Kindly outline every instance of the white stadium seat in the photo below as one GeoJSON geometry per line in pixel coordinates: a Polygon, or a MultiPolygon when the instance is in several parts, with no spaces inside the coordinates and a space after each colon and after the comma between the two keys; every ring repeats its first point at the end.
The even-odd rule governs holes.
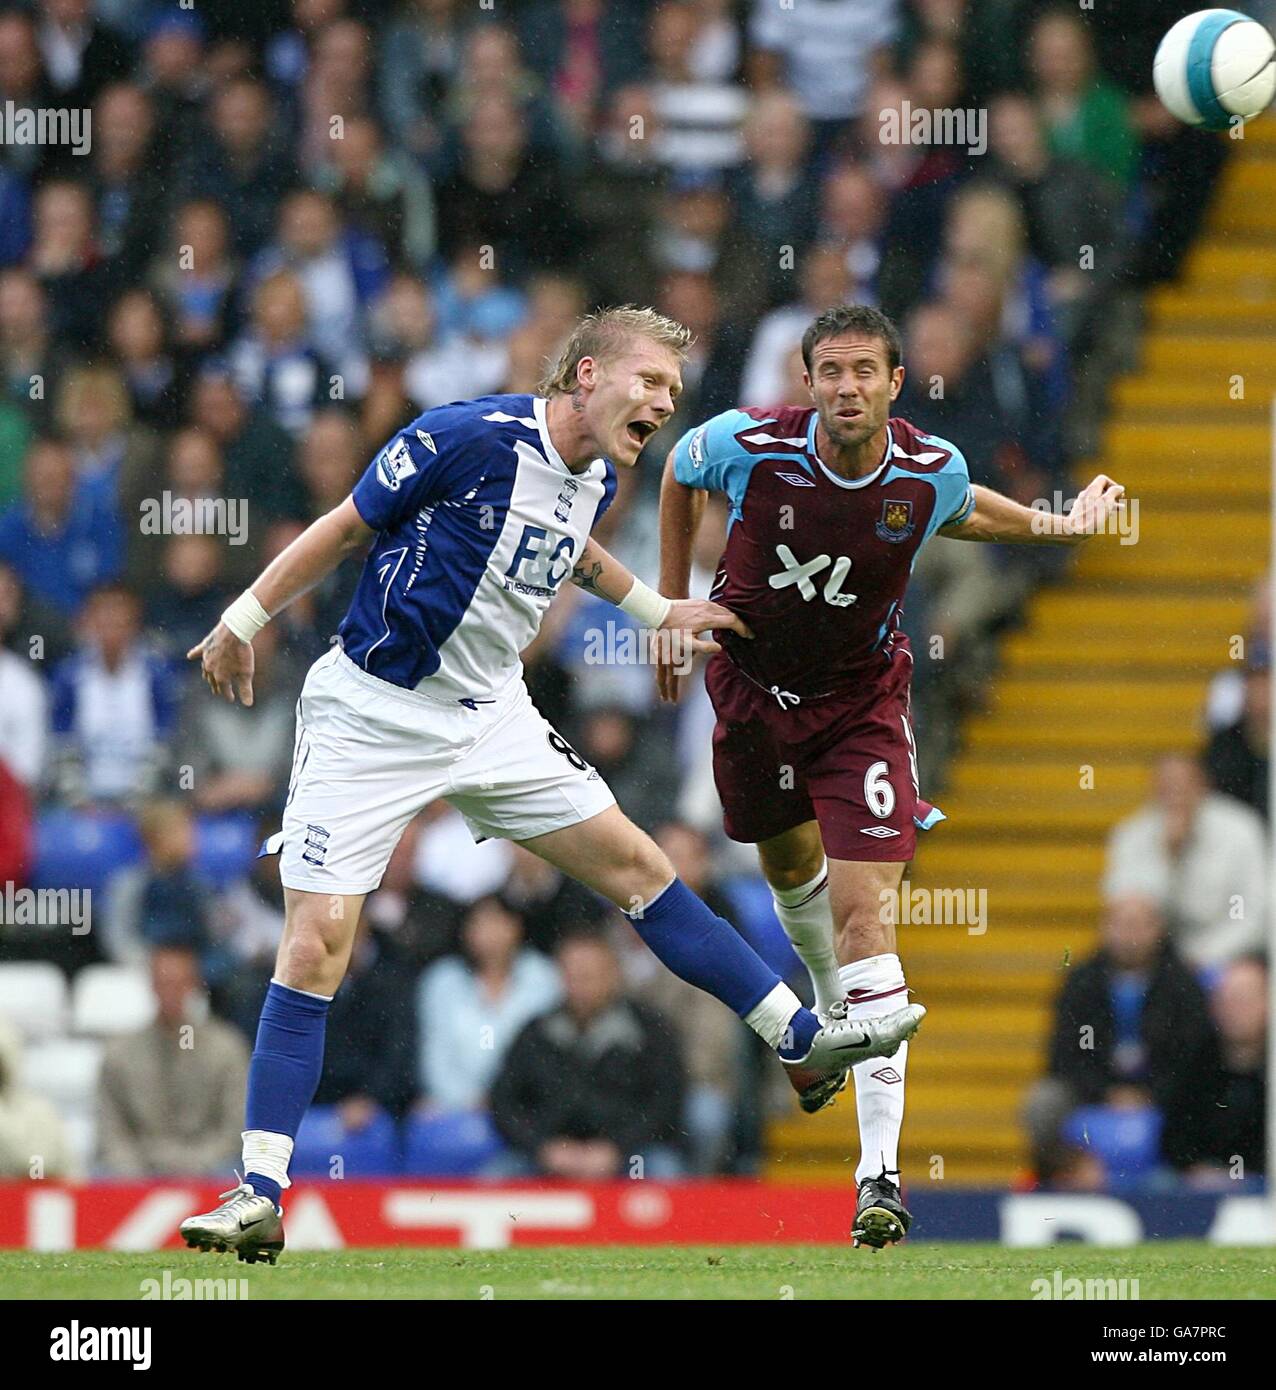
{"type": "Polygon", "coordinates": [[[16,962],[0,964],[0,1015],[16,1027],[26,1041],[57,1036],[65,1031],[67,1022],[67,983],[62,971],[55,965],[45,962],[16,962]]]}
{"type": "Polygon", "coordinates": [[[91,1108],[95,1099],[103,1048],[102,1043],[94,1039],[82,1038],[60,1038],[32,1044],[26,1049],[23,1072],[27,1089],[49,1100],[63,1113],[72,1108],[91,1108]]]}
{"type": "Polygon", "coordinates": [[[126,966],[106,964],[94,964],[86,967],[76,976],[72,992],[72,1031],[78,1035],[105,1037],[138,1031],[148,1025],[155,1015],[155,1003],[147,971],[126,966]]]}

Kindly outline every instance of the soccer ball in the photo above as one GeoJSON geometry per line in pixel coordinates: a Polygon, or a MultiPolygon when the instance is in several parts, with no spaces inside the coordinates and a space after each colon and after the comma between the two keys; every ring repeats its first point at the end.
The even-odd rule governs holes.
{"type": "Polygon", "coordinates": [[[1232,9],[1212,8],[1193,13],[1178,21],[1167,33],[1158,48],[1154,64],[1154,84],[1161,101],[1174,116],[1188,124],[1214,130],[1226,129],[1236,120],[1246,121],[1264,111],[1276,94],[1276,43],[1263,25],[1232,9]]]}

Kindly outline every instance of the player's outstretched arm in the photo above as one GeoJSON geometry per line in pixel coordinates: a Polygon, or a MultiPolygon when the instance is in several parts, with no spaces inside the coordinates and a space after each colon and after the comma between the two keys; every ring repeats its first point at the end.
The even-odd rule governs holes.
{"type": "Polygon", "coordinates": [[[1113,528],[1111,520],[1125,499],[1124,487],[1105,475],[1097,475],[1078,495],[1067,515],[1025,506],[989,488],[973,484],[974,507],[964,521],[940,528],[939,535],[966,540],[979,541],[1075,545],[1113,528]]]}
{"type": "MultiPolygon", "coordinates": [[[[660,499],[660,585],[662,594],[682,598],[688,595],[694,546],[707,502],[707,492],[703,489],[686,486],[677,480],[674,469],[675,451],[671,450],[667,458],[662,480],[660,499]]],[[[662,648],[656,654],[656,678],[658,695],[662,700],[675,703],[679,700],[690,664],[673,659],[673,654],[662,648]]]]}
{"type": "Polygon", "coordinates": [[[683,652],[717,652],[719,644],[696,635],[714,629],[734,631],[747,638],[753,636],[742,619],[728,609],[710,600],[666,597],[647,586],[591,537],[573,570],[572,582],[582,589],[605,598],[635,618],[646,629],[684,632],[683,652]]]}
{"type": "Polygon", "coordinates": [[[367,546],[375,533],[362,519],[349,496],[341,504],[317,520],[280,553],[244,593],[226,611],[213,631],[187,654],[189,659],[201,659],[202,675],[214,693],[234,702],[236,694],[245,706],[252,706],[253,653],[251,639],[267,621],[324,579],[349,554],[367,546]]]}

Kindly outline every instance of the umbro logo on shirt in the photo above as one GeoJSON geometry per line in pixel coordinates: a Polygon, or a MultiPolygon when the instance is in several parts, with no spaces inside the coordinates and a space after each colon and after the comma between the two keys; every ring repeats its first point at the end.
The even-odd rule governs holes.
{"type": "Polygon", "coordinates": [[[802,475],[782,472],[777,472],[776,476],[794,486],[803,487],[815,487],[816,485],[813,480],[802,475]]]}
{"type": "Polygon", "coordinates": [[[438,454],[437,447],[431,435],[425,431],[417,429],[416,436],[421,443],[433,453],[438,454]]]}
{"type": "Polygon", "coordinates": [[[902,833],[899,830],[885,826],[872,826],[874,827],[861,828],[860,833],[878,838],[886,838],[898,836],[902,833]]]}

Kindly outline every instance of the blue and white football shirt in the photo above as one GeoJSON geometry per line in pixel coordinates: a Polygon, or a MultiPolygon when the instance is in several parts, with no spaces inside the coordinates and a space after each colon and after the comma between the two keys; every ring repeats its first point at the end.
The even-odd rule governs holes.
{"type": "Polygon", "coordinates": [[[390,439],[353,489],[353,501],[365,523],[378,531],[340,632],[346,655],[358,666],[384,681],[446,700],[492,698],[523,673],[519,653],[531,642],[554,595],[571,574],[592,528],[614,498],[617,477],[611,461],[600,457],[581,472],[571,473],[548,437],[545,398],[502,394],[430,409],[390,439]]]}

